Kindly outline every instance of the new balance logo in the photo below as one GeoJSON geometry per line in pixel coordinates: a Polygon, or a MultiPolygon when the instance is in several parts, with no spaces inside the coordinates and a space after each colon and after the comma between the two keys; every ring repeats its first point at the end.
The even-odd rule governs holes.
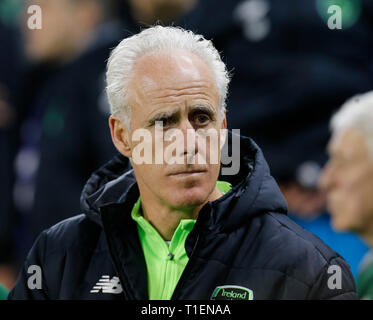
{"type": "Polygon", "coordinates": [[[101,291],[103,292],[101,293],[118,294],[119,294],[123,292],[123,290],[118,277],[114,276],[111,280],[109,275],[103,275],[89,293],[98,293],[101,291]]]}

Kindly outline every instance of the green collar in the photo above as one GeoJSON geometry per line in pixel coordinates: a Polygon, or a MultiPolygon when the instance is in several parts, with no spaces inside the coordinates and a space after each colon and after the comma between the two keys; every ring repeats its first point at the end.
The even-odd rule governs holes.
{"type": "MultiPolygon", "coordinates": [[[[149,299],[156,299],[167,300],[171,299],[174,290],[189,259],[185,249],[185,242],[188,235],[194,227],[196,220],[192,219],[182,219],[179,224],[169,244],[164,240],[158,232],[141,214],[141,198],[139,197],[132,210],[131,215],[132,219],[137,222],[138,232],[140,241],[144,255],[147,268],[148,288],[149,299]]],[[[217,186],[220,191],[224,193],[230,191],[232,187],[229,183],[222,181],[218,181],[217,186]]]]}
{"type": "MultiPolygon", "coordinates": [[[[141,211],[141,198],[139,197],[134,206],[132,210],[131,215],[132,219],[137,222],[138,225],[147,233],[151,235],[155,239],[164,241],[162,237],[161,237],[156,229],[142,216],[141,211]]],[[[173,244],[173,240],[179,229],[187,231],[188,233],[192,230],[194,226],[195,220],[191,219],[182,219],[179,224],[177,228],[171,241],[171,245],[173,244]]],[[[230,183],[223,181],[217,181],[216,185],[220,191],[224,194],[228,192],[232,189],[232,185],[230,183]]]]}

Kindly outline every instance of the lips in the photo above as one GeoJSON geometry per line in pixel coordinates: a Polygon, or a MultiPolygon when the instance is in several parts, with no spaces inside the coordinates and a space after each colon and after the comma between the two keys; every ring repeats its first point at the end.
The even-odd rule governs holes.
{"type": "Polygon", "coordinates": [[[184,170],[174,171],[167,175],[172,176],[184,176],[196,174],[204,173],[208,170],[202,169],[186,169],[188,170],[184,170]]]}

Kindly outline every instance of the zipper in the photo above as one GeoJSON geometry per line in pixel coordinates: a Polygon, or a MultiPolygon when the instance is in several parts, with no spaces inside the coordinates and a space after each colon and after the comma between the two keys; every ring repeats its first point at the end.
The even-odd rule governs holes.
{"type": "Polygon", "coordinates": [[[180,294],[179,294],[184,284],[188,278],[189,275],[194,263],[194,258],[199,248],[200,241],[201,235],[201,226],[203,222],[202,219],[207,219],[205,218],[207,215],[211,215],[211,211],[213,210],[213,207],[209,202],[200,212],[198,217],[194,228],[195,228],[197,235],[196,241],[192,250],[190,258],[183,272],[177,285],[171,298],[171,300],[176,300],[180,294]]]}
{"type": "Polygon", "coordinates": [[[189,272],[192,268],[194,261],[195,252],[197,251],[198,246],[200,238],[200,230],[198,230],[198,232],[196,242],[194,246],[189,260],[183,272],[171,298],[171,300],[177,300],[180,291],[188,277],[190,272],[189,272]]]}
{"type": "MultiPolygon", "coordinates": [[[[160,299],[163,300],[164,300],[167,295],[169,289],[166,282],[167,276],[168,273],[170,268],[169,267],[171,262],[170,260],[166,260],[165,265],[165,269],[163,273],[163,288],[160,299]]],[[[173,277],[173,274],[172,275],[173,277]]]]}
{"type": "Polygon", "coordinates": [[[110,245],[108,240],[108,245],[110,254],[112,259],[114,263],[114,266],[116,270],[118,277],[119,277],[123,292],[124,300],[135,300],[133,298],[131,299],[129,296],[129,292],[130,292],[128,283],[126,276],[122,273],[124,272],[120,272],[120,267],[119,269],[120,263],[118,263],[117,258],[113,251],[111,244],[110,245]]]}

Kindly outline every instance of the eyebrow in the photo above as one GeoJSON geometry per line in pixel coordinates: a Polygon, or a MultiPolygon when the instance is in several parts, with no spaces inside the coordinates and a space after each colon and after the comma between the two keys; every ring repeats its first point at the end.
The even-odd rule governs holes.
{"type": "Polygon", "coordinates": [[[180,110],[178,109],[170,111],[161,111],[156,114],[149,119],[146,124],[149,128],[150,127],[154,125],[156,121],[160,121],[164,119],[170,119],[176,117],[180,110]]]}
{"type": "MultiPolygon", "coordinates": [[[[156,121],[160,121],[166,119],[170,120],[176,118],[178,113],[180,113],[180,109],[178,108],[179,109],[168,111],[161,111],[152,116],[149,120],[148,119],[145,126],[150,127],[154,125],[156,121]]],[[[208,104],[196,104],[191,107],[190,108],[189,112],[193,113],[197,113],[199,112],[208,114],[212,120],[215,120],[215,113],[216,113],[212,107],[208,104]]]]}
{"type": "Polygon", "coordinates": [[[214,113],[214,109],[208,104],[197,104],[193,105],[190,109],[194,111],[205,111],[214,113]]]}
{"type": "Polygon", "coordinates": [[[216,113],[214,109],[208,104],[196,104],[191,107],[191,110],[194,114],[194,112],[200,112],[207,113],[211,118],[215,118],[215,113],[216,113]]]}

